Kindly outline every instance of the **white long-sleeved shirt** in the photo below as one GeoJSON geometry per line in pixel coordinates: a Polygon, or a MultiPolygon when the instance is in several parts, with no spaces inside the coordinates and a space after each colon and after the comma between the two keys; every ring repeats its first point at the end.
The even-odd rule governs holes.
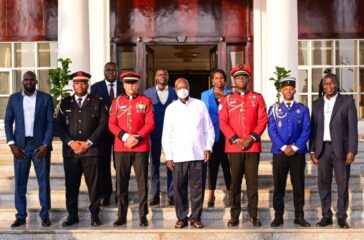
{"type": "Polygon", "coordinates": [[[207,150],[211,151],[214,143],[215,134],[213,126],[205,104],[201,101],[190,97],[185,104],[179,100],[175,101],[168,106],[165,113],[162,140],[162,144],[166,160],[172,160],[175,162],[183,162],[199,160],[204,160],[204,151],[207,150]]]}
{"type": "Polygon", "coordinates": [[[33,137],[34,135],[34,125],[35,115],[36,101],[37,91],[36,91],[30,96],[26,95],[24,92],[22,93],[23,97],[23,110],[24,118],[25,132],[25,136],[28,137],[33,137]]]}
{"type": "Polygon", "coordinates": [[[338,94],[337,94],[329,99],[325,96],[324,97],[324,128],[323,141],[331,141],[330,124],[333,108],[335,104],[338,94]]]}

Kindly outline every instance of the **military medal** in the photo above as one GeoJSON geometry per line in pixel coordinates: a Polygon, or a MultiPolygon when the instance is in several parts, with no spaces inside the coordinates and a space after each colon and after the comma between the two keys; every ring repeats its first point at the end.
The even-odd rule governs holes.
{"type": "Polygon", "coordinates": [[[220,111],[222,108],[223,107],[221,103],[220,103],[218,107],[218,111],[220,111]]]}
{"type": "Polygon", "coordinates": [[[252,107],[255,107],[256,100],[256,96],[252,96],[254,97],[249,99],[251,99],[252,107]]]}
{"type": "Polygon", "coordinates": [[[299,110],[301,109],[298,109],[296,111],[298,115],[301,111],[299,110]]]}
{"type": "Polygon", "coordinates": [[[142,102],[141,102],[137,104],[136,107],[137,108],[137,112],[141,113],[145,113],[145,111],[146,105],[142,102]]]}
{"type": "Polygon", "coordinates": [[[278,127],[282,128],[280,127],[282,127],[282,122],[280,121],[278,121],[278,127]]]}

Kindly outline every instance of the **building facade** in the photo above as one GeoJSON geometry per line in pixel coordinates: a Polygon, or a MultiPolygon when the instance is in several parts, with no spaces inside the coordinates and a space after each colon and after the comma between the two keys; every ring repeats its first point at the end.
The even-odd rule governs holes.
{"type": "Polygon", "coordinates": [[[0,119],[3,119],[5,108],[9,95],[21,88],[21,77],[25,70],[34,70],[39,76],[39,89],[49,92],[48,70],[57,66],[57,59],[69,57],[72,61],[71,70],[80,70],[89,71],[92,75],[92,82],[103,80],[103,64],[111,60],[117,62],[121,71],[132,70],[141,73],[144,79],[142,89],[153,84],[153,74],[157,68],[167,68],[170,72],[171,81],[180,76],[184,76],[191,81],[192,96],[198,97],[201,92],[211,86],[207,74],[214,68],[221,68],[228,72],[235,64],[243,62],[252,66],[254,73],[251,89],[262,93],[268,105],[276,101],[274,83],[268,80],[272,76],[276,66],[281,66],[291,70],[293,75],[298,79],[297,100],[311,106],[313,100],[318,97],[318,86],[325,69],[329,68],[339,76],[341,93],[354,96],[358,109],[359,119],[364,119],[364,1],[348,0],[224,0],[217,1],[199,0],[105,0],[98,1],[84,0],[36,0],[32,1],[12,0],[0,0],[0,119]]]}

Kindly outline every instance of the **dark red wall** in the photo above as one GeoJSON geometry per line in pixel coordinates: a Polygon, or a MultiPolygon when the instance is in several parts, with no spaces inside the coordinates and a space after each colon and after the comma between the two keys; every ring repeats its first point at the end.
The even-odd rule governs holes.
{"type": "Polygon", "coordinates": [[[158,37],[168,37],[172,38],[176,36],[201,37],[214,37],[225,36],[227,42],[246,42],[252,31],[252,0],[224,0],[220,1],[216,0],[157,0],[111,0],[111,34],[113,42],[135,42],[138,37],[147,37],[151,38],[158,37]]]}
{"type": "Polygon", "coordinates": [[[57,40],[57,10],[58,0],[0,0],[0,41],[30,41],[53,40],[57,40]]]}
{"type": "Polygon", "coordinates": [[[301,39],[314,38],[312,39],[321,38],[364,38],[364,0],[298,0],[298,15],[299,37],[301,39]]]}

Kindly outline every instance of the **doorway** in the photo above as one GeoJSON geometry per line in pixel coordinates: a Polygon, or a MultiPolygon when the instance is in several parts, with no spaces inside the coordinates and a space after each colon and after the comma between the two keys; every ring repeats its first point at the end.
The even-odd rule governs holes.
{"type": "Polygon", "coordinates": [[[196,98],[200,98],[201,93],[211,87],[209,76],[211,70],[217,67],[216,57],[217,45],[211,45],[146,45],[146,51],[147,55],[146,60],[146,71],[147,75],[146,88],[150,87],[154,85],[154,77],[156,69],[167,69],[169,73],[169,83],[172,87],[177,78],[185,78],[189,81],[190,87],[190,96],[196,98]]]}

